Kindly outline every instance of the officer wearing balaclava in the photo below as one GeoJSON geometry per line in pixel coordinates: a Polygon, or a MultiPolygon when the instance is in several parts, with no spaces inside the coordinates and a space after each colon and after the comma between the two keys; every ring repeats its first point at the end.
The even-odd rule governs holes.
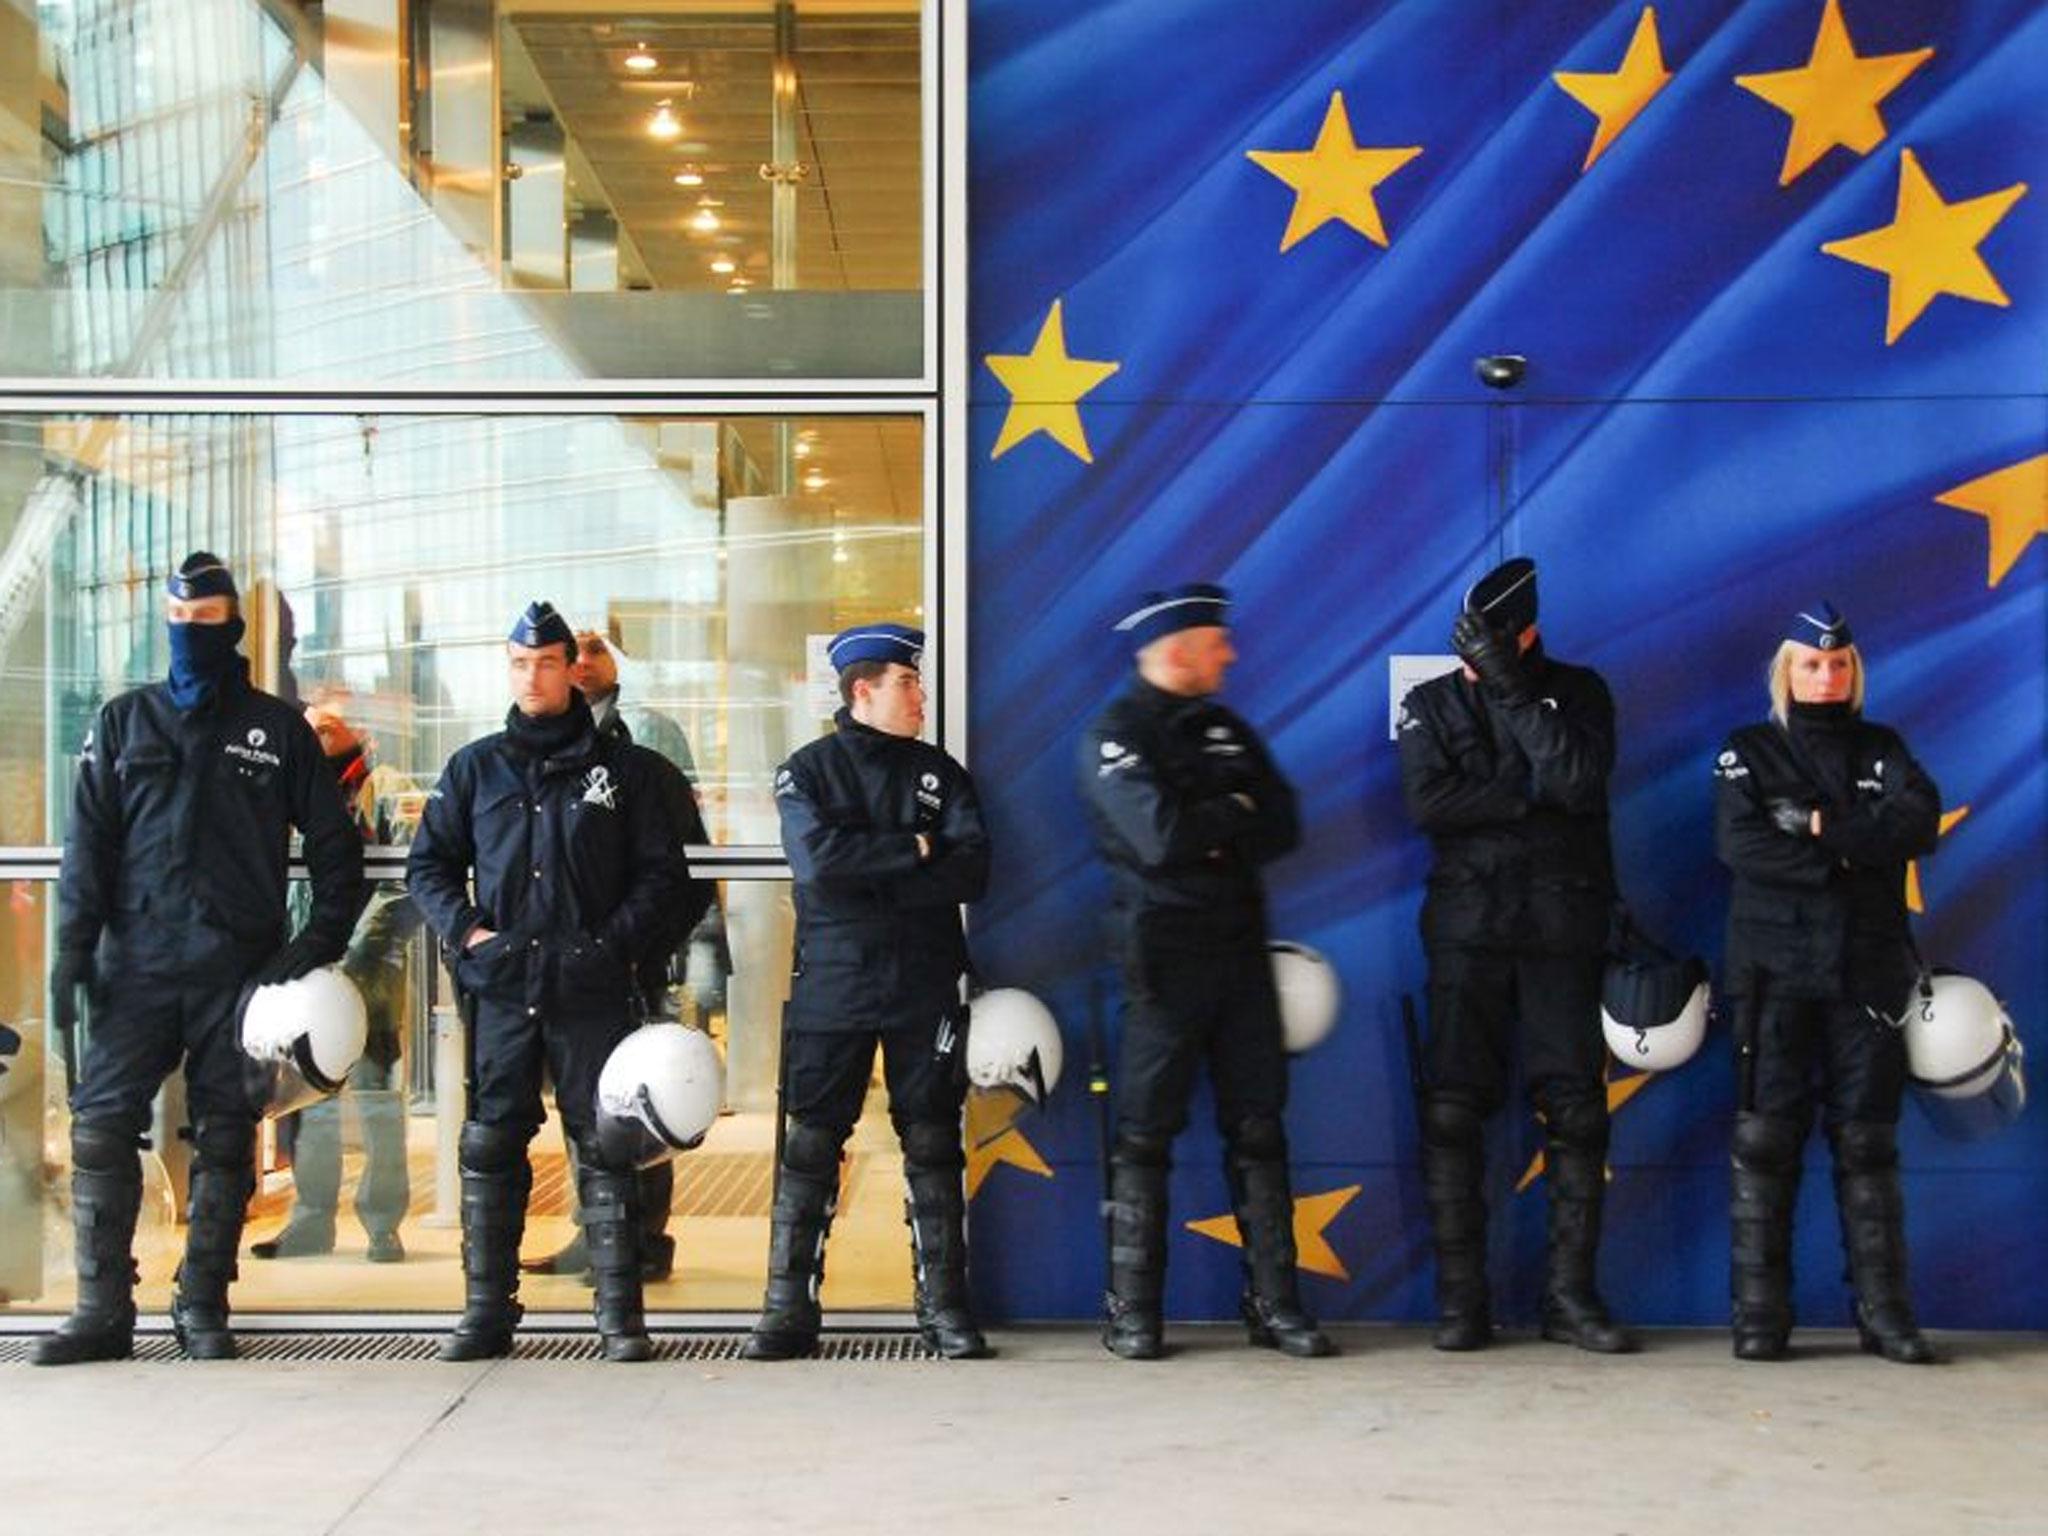
{"type": "Polygon", "coordinates": [[[1428,963],[1429,1036],[1421,1073],[1422,1163],[1437,1260],[1438,1349],[1482,1348],[1492,1339],[1483,1186],[1483,1122],[1506,1103],[1509,1065],[1518,1049],[1528,1092],[1543,1125],[1548,1212],[1547,1266],[1542,1301],[1542,1337],[1600,1353],[1629,1352],[1635,1341],[1610,1318],[1595,1285],[1609,1127],[1600,1014],[1604,953],[1616,899],[1608,820],[1608,782],[1615,756],[1615,708],[1599,674],[1549,657],[1538,632],[1536,564],[1516,557],[1490,572],[1467,591],[1450,639],[1464,666],[1412,690],[1403,702],[1397,728],[1407,809],[1430,840],[1434,855],[1420,924],[1428,963]]]}
{"type": "Polygon", "coordinates": [[[594,1281],[594,1313],[608,1361],[649,1360],[641,1275],[639,1187],[634,1168],[615,1163],[596,1140],[597,1085],[606,1058],[636,1024],[636,966],[666,941],[678,883],[687,876],[650,755],[597,731],[589,705],[573,685],[574,633],[552,604],[535,601],[516,621],[505,645],[512,700],[503,728],[455,752],[430,795],[408,857],[408,885],[414,900],[441,940],[470,1017],[468,1106],[459,1141],[466,1310],[440,1352],[445,1361],[509,1355],[517,1322],[518,1252],[532,1176],[527,1146],[544,1119],[540,1086],[546,1069],[566,1133],[576,1144],[579,1196],[594,1281]]]}
{"type": "Polygon", "coordinates": [[[193,1157],[187,1237],[171,1318],[184,1351],[202,1359],[234,1356],[227,1295],[254,1176],[254,1116],[236,1031],[240,1001],[253,986],[293,980],[341,957],[364,899],[361,845],[314,734],[296,708],[253,686],[237,646],[244,632],[234,576],[217,557],[202,550],[186,558],[168,584],[169,677],[123,694],[103,706],[81,750],[60,882],[53,999],[60,1030],[75,1027],[79,994],[91,1001],[90,1031],[71,1105],[78,1304],[71,1318],[38,1345],[38,1364],[124,1358],[132,1353],[136,1272],[131,1252],[142,1188],[139,1156],[159,1086],[182,1063],[187,1084],[193,1157]],[[300,831],[312,887],[311,914],[287,940],[287,866],[291,831],[300,831]]]}

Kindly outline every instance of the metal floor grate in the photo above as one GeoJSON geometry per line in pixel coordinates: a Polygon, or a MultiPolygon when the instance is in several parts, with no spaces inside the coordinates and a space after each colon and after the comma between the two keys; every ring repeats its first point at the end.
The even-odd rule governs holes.
{"type": "MultiPolygon", "coordinates": [[[[276,1333],[248,1332],[237,1335],[242,1358],[249,1360],[322,1363],[413,1362],[434,1359],[443,1333],[276,1333]]],[[[821,1341],[820,1360],[876,1363],[909,1363],[938,1359],[915,1333],[826,1334],[821,1341]]],[[[747,1335],[741,1332],[673,1334],[653,1333],[655,1360],[689,1363],[736,1362],[747,1335]]],[[[520,1361],[577,1362],[600,1359],[600,1343],[595,1333],[534,1334],[518,1337],[513,1358],[520,1361]]],[[[138,1335],[134,1359],[146,1363],[178,1362],[185,1359],[174,1338],[166,1332],[138,1335]]],[[[0,1336],[0,1365],[27,1365],[34,1347],[36,1335],[0,1336]]]]}

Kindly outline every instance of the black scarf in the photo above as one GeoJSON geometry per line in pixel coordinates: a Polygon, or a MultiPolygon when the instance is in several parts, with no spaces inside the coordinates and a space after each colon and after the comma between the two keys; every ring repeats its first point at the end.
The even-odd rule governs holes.
{"type": "Polygon", "coordinates": [[[546,716],[528,716],[515,704],[509,708],[506,720],[506,739],[512,748],[524,755],[543,760],[560,756],[594,730],[593,713],[581,694],[572,691],[568,708],[558,714],[546,716]]]}

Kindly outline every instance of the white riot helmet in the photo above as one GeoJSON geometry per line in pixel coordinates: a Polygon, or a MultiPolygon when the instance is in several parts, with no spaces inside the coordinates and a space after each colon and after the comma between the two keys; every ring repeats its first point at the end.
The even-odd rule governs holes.
{"type": "Polygon", "coordinates": [[[1298,1055],[1321,1043],[1333,1031],[1341,1008],[1341,986],[1334,968],[1322,954],[1309,946],[1278,940],[1267,945],[1278,999],[1285,1051],[1298,1055]]]}
{"type": "Polygon", "coordinates": [[[966,1053],[967,1076],[972,1086],[982,1092],[1010,1091],[1032,1107],[1041,1107],[1058,1082],[1063,1062],[1063,1042],[1055,1017],[1033,993],[1017,988],[1000,988],[981,993],[971,1000],[966,1053]]]}
{"type": "Polygon", "coordinates": [[[2023,1051],[2009,1016],[1989,989],[1974,979],[1954,973],[1938,973],[1924,979],[1909,1003],[1903,1022],[1908,1065],[1919,1100],[1938,1132],[1951,1139],[1966,1141],[1984,1139],[2017,1119],[2026,1104],[2023,1051]]]}
{"type": "Polygon", "coordinates": [[[252,1105],[260,1115],[280,1116],[339,1092],[348,1075],[362,1055],[368,1035],[367,1011],[361,993],[343,972],[332,966],[318,968],[294,980],[257,987],[248,994],[242,1009],[240,1035],[252,1105]]]}
{"type": "Polygon", "coordinates": [[[1689,1061],[1703,1042],[1709,1018],[1708,972],[1703,961],[1694,956],[1676,957],[1648,939],[1624,920],[1621,938],[1603,974],[1601,1023],[1608,1049],[1620,1063],[1644,1072],[1668,1071],[1689,1061]]]}
{"type": "Polygon", "coordinates": [[[614,1048],[601,1071],[597,1089],[597,1139],[604,1159],[612,1167],[650,1167],[700,1144],[718,1116],[723,1099],[724,1069],[718,1051],[706,1033],[675,1023],[651,1023],[633,1031],[614,1048]]]}

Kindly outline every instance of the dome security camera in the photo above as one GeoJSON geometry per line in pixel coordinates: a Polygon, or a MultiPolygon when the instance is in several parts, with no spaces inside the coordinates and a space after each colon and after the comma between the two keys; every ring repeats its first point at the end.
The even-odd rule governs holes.
{"type": "Polygon", "coordinates": [[[1521,383],[1527,373],[1528,359],[1521,354],[1490,354],[1477,358],[1473,366],[1476,377],[1483,385],[1496,390],[1508,390],[1521,383]]]}

